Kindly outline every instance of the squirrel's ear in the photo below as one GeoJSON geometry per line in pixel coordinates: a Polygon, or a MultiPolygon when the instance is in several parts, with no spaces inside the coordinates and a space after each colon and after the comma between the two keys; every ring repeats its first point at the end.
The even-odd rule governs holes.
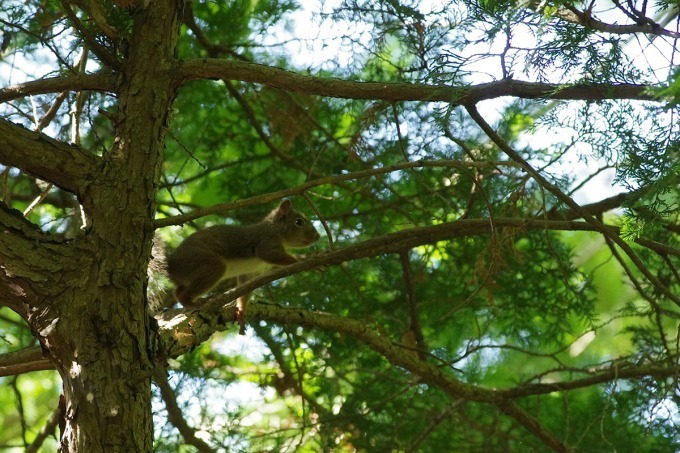
{"type": "Polygon", "coordinates": [[[273,221],[278,221],[285,217],[289,213],[293,210],[291,200],[286,199],[281,202],[281,204],[270,213],[267,218],[273,221]]]}
{"type": "Polygon", "coordinates": [[[292,203],[289,199],[284,199],[279,206],[278,210],[282,213],[280,214],[285,214],[289,213],[292,209],[292,203]]]}

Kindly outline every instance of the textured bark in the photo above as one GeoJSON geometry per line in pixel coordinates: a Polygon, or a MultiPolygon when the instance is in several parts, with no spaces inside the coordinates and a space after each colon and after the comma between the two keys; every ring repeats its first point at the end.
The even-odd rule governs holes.
{"type": "Polygon", "coordinates": [[[4,122],[0,123],[2,151],[0,161],[19,168],[77,194],[88,219],[87,228],[81,236],[67,242],[41,233],[18,214],[6,208],[0,210],[0,302],[10,306],[25,318],[40,341],[44,355],[52,361],[62,377],[64,390],[61,426],[61,450],[71,452],[152,451],[151,380],[154,364],[152,341],[154,336],[146,309],[145,282],[153,235],[152,222],[168,113],[175,94],[175,81],[172,72],[182,9],[181,2],[164,0],[133,13],[134,27],[127,47],[130,53],[123,56],[116,94],[118,106],[114,145],[102,157],[4,122]]]}
{"type": "Polygon", "coordinates": [[[98,169],[96,157],[79,147],[63,143],[36,132],[30,131],[4,120],[0,120],[0,145],[3,164],[20,168],[24,171],[41,179],[51,182],[65,190],[72,192],[80,197],[82,188],[86,187],[88,181],[93,179],[98,169]]]}

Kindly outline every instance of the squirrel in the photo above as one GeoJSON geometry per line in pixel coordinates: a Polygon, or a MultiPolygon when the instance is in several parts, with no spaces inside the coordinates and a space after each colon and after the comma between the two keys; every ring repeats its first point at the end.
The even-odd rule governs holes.
{"type": "MultiPolygon", "coordinates": [[[[297,263],[298,259],[287,252],[287,248],[298,248],[310,246],[321,237],[305,215],[294,209],[291,200],[284,200],[259,223],[247,226],[223,225],[212,226],[196,232],[184,240],[167,259],[167,270],[169,278],[175,285],[175,297],[184,306],[195,306],[197,296],[207,293],[223,280],[236,276],[238,285],[273,268],[297,263]]],[[[249,294],[237,298],[236,320],[239,324],[239,335],[245,335],[244,317],[249,294]]]]}

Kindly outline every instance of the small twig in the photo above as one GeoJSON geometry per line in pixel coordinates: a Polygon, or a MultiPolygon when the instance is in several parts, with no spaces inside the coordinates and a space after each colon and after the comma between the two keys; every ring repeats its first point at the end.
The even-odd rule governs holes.
{"type": "Polygon", "coordinates": [[[357,171],[352,173],[321,177],[307,182],[295,187],[253,197],[230,203],[223,203],[204,208],[197,209],[190,213],[162,219],[154,220],[154,227],[159,228],[174,225],[178,225],[205,216],[218,213],[222,213],[245,207],[276,201],[289,196],[301,194],[315,187],[340,183],[346,181],[363,179],[407,169],[431,167],[454,168],[458,169],[495,167],[504,166],[517,168],[518,164],[514,162],[473,162],[450,160],[430,161],[422,160],[397,164],[390,166],[357,171]]]}
{"type": "Polygon", "coordinates": [[[71,7],[67,0],[62,0],[61,2],[64,12],[73,25],[74,29],[78,31],[84,40],[90,47],[97,57],[101,59],[102,63],[113,69],[120,69],[120,64],[112,53],[105,47],[99,43],[96,37],[92,35],[80,20],[71,7]]]}
{"type": "Polygon", "coordinates": [[[17,404],[17,413],[21,427],[22,442],[23,442],[25,448],[28,447],[26,437],[28,429],[26,421],[24,408],[23,403],[23,398],[21,392],[18,387],[18,376],[14,376],[10,381],[9,384],[15,396],[17,404]]]}
{"type": "Polygon", "coordinates": [[[52,120],[55,116],[58,110],[66,99],[68,95],[68,91],[61,91],[56,97],[54,102],[49,109],[37,123],[36,128],[37,131],[42,131],[52,120]]]}
{"type": "Polygon", "coordinates": [[[668,363],[672,366],[674,362],[672,353],[663,330],[663,326],[661,320],[661,308],[653,296],[647,293],[630,268],[625,260],[621,255],[610,238],[605,237],[604,239],[612,254],[618,262],[641,297],[649,303],[654,311],[656,324],[659,331],[659,337],[666,353],[668,363]]]}
{"type": "Polygon", "coordinates": [[[419,451],[418,448],[427,437],[452,413],[454,409],[463,404],[465,401],[461,399],[454,401],[451,405],[446,407],[443,411],[434,418],[426,429],[420,433],[418,437],[413,441],[409,447],[405,450],[407,453],[419,451]]]}
{"type": "MultiPolygon", "coordinates": [[[[76,98],[73,107],[70,112],[71,122],[71,140],[73,144],[80,145],[80,135],[79,118],[82,112],[85,96],[83,91],[77,91],[76,98]]],[[[87,45],[83,46],[80,60],[77,65],[78,72],[85,74],[89,50],[87,45]]]]}
{"type": "Polygon", "coordinates": [[[422,360],[426,360],[428,348],[424,338],[420,324],[413,278],[408,250],[404,250],[399,253],[400,260],[404,282],[406,289],[409,312],[409,323],[408,330],[414,337],[418,357],[422,360]]]}
{"type": "Polygon", "coordinates": [[[56,428],[59,422],[60,418],[60,410],[58,406],[53,412],[47,422],[42,428],[40,432],[33,442],[26,449],[26,453],[34,453],[39,451],[47,437],[51,436],[55,436],[56,428]]]}
{"type": "Polygon", "coordinates": [[[573,450],[558,439],[549,431],[535,418],[519,406],[514,401],[508,400],[503,400],[497,403],[497,407],[504,413],[512,418],[535,436],[543,441],[545,445],[558,452],[569,452],[573,450]]]}
{"type": "Polygon", "coordinates": [[[196,437],[195,431],[187,422],[184,418],[181,410],[177,402],[175,392],[170,385],[167,378],[166,370],[157,367],[154,375],[156,383],[160,391],[162,399],[165,403],[168,414],[168,419],[172,425],[176,427],[184,439],[186,443],[192,445],[201,452],[207,452],[212,453],[216,451],[202,440],[196,437]]]}
{"type": "Polygon", "coordinates": [[[335,250],[334,243],[332,233],[324,217],[316,205],[307,194],[305,191],[301,195],[305,200],[311,208],[321,223],[326,233],[329,243],[329,250],[335,250]]]}
{"type": "Polygon", "coordinates": [[[24,217],[26,217],[32,212],[34,208],[40,204],[47,196],[53,187],[53,183],[49,183],[45,189],[42,192],[26,209],[23,213],[24,217]]]}
{"type": "MultiPolygon", "coordinates": [[[[299,389],[301,395],[304,395],[304,372],[298,360],[297,354],[295,352],[297,348],[292,339],[290,334],[286,331],[284,332],[287,344],[292,352],[291,357],[295,366],[295,371],[297,382],[297,386],[299,389]]],[[[302,426],[300,430],[300,442],[302,443],[304,439],[304,432],[307,427],[307,415],[308,413],[307,398],[301,398],[302,414],[301,418],[302,422],[302,426]]]]}

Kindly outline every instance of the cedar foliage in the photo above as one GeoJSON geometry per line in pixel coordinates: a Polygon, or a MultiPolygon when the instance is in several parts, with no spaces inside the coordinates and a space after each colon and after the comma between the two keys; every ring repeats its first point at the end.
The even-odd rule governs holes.
{"type": "Polygon", "coordinates": [[[336,4],[284,1],[183,2],[179,1],[8,1],[0,12],[0,174],[3,186],[0,221],[0,441],[3,448],[79,451],[541,451],[677,451],[680,301],[678,106],[677,5],[667,2],[591,3],[454,0],[440,2],[347,0],[336,4]],[[255,223],[284,196],[315,220],[324,240],[303,261],[233,289],[227,284],[196,311],[173,305],[171,286],[163,278],[159,240],[171,249],[196,229],[217,223],[255,223]],[[252,289],[246,338],[236,335],[233,299],[252,289]]]}

